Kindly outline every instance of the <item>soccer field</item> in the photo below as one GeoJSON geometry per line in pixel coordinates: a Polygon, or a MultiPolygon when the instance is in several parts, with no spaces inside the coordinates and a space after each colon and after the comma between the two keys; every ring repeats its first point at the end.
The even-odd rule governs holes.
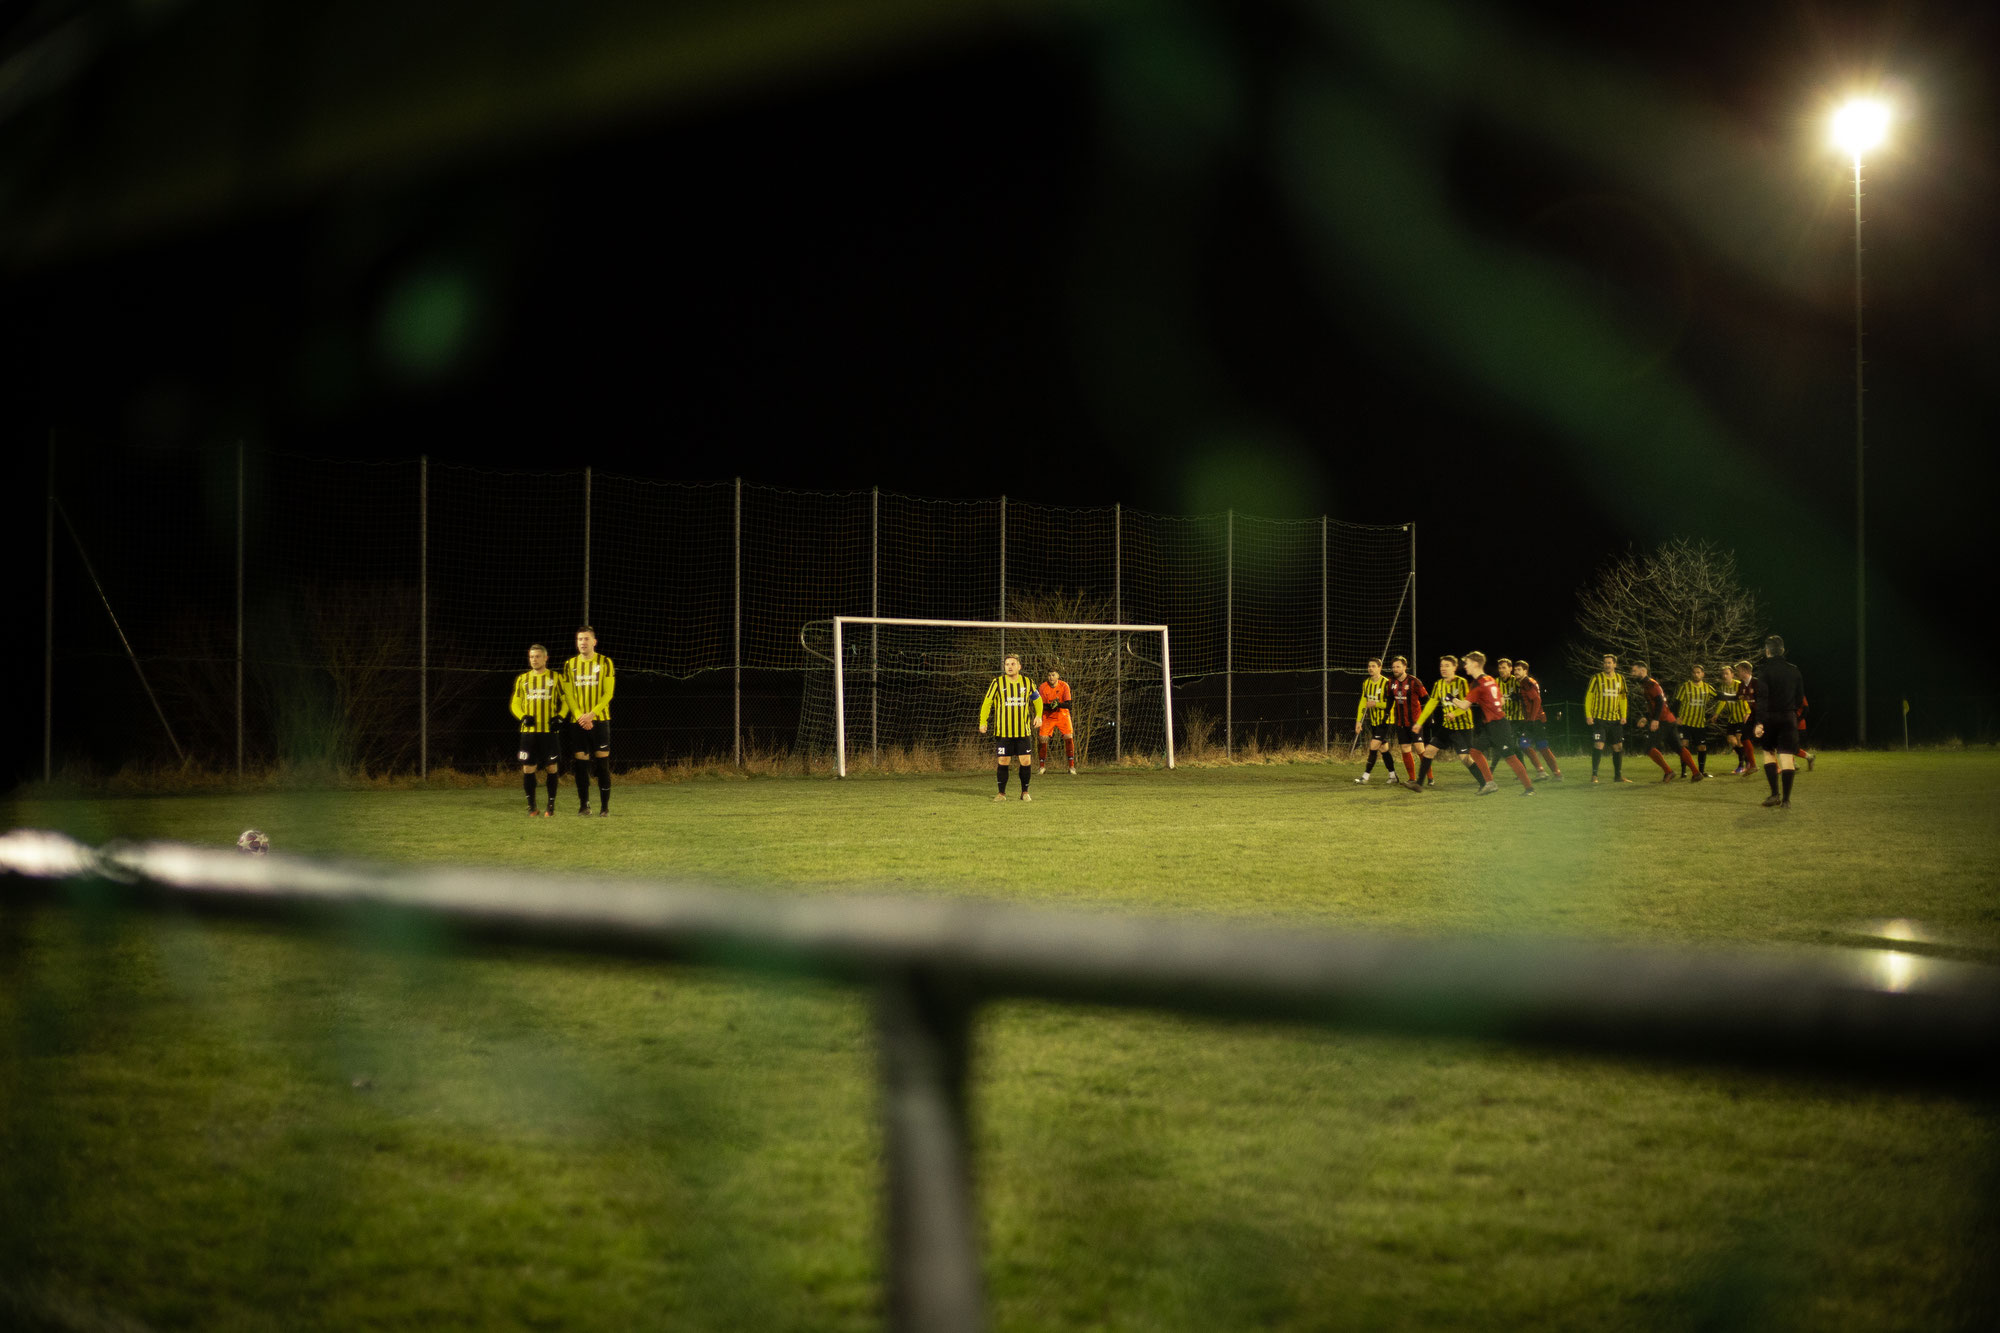
{"type": "MultiPolygon", "coordinates": [[[[0,962],[0,1306],[46,1325],[215,1328],[500,1327],[870,1328],[878,1325],[876,1132],[865,996],[794,981],[533,956],[449,958],[432,939],[320,942],[250,926],[159,920],[110,923],[54,914],[8,925],[0,962]]],[[[1983,1109],[1957,1100],[1440,1043],[1016,1003],[982,1022],[975,1091],[991,1305],[1000,1329],[1980,1327],[1994,1315],[1996,1142],[1983,1109]]],[[[613,819],[528,820],[510,788],[15,801],[8,824],[60,828],[88,841],[161,836],[222,845],[256,825],[285,852],[691,879],[788,894],[883,890],[1446,934],[1569,934],[1652,943],[1842,945],[1880,918],[1912,918],[1967,958],[2000,957],[2000,756],[1832,754],[1801,779],[1789,814],[1761,809],[1762,778],[1687,784],[1589,787],[1587,761],[1531,800],[1510,787],[1482,799],[1455,768],[1423,795],[1351,783],[1359,765],[1108,771],[1037,779],[1034,803],[993,804],[991,772],[892,778],[703,780],[616,788],[613,819]]]]}

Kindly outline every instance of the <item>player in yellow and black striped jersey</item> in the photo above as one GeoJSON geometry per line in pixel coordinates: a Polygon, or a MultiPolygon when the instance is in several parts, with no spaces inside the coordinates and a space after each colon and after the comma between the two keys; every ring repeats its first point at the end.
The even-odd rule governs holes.
{"type": "Polygon", "coordinates": [[[509,708],[518,723],[518,759],[521,764],[529,814],[536,815],[536,769],[546,767],[547,809],[541,814],[553,816],[559,785],[563,718],[565,714],[563,682],[559,674],[548,669],[548,652],[542,644],[533,644],[528,651],[529,670],[517,676],[509,708]]]}
{"type": "Polygon", "coordinates": [[[584,624],[576,633],[577,654],[565,662],[562,672],[565,705],[571,720],[568,730],[569,749],[574,755],[574,773],[580,805],[579,814],[589,815],[589,780],[594,772],[599,786],[599,816],[608,816],[610,781],[609,757],[611,742],[609,709],[615,689],[615,672],[610,658],[596,651],[598,640],[593,627],[584,624]]]}
{"type": "Polygon", "coordinates": [[[1709,738],[1711,731],[1710,711],[1717,696],[1716,688],[1706,681],[1704,668],[1698,663],[1691,668],[1690,678],[1678,687],[1674,696],[1674,710],[1678,716],[1683,736],[1694,738],[1698,770],[1705,775],[1709,738]]]}
{"type": "Polygon", "coordinates": [[[1034,749],[1033,735],[1042,718],[1043,699],[1034,682],[1022,674],[1020,658],[1010,654],[1003,660],[1003,673],[994,678],[984,696],[979,717],[979,732],[987,735],[991,722],[996,740],[998,790],[994,800],[1005,801],[1009,758],[1014,758],[1020,770],[1021,800],[1032,800],[1028,790],[1033,767],[1034,749]]]}
{"type": "Polygon", "coordinates": [[[1520,683],[1514,671],[1514,661],[1501,657],[1495,664],[1495,678],[1501,694],[1503,718],[1511,723],[1517,739],[1518,754],[1532,763],[1538,775],[1546,775],[1541,760],[1534,747],[1526,743],[1525,716],[1521,701],[1517,696],[1520,683]]]}
{"type": "Polygon", "coordinates": [[[1470,757],[1475,738],[1474,715],[1470,701],[1470,682],[1457,674],[1459,662],[1455,656],[1447,655],[1440,658],[1440,674],[1417,721],[1422,759],[1413,791],[1421,791],[1431,783],[1431,765],[1441,750],[1448,746],[1454,751],[1478,784],[1485,785],[1470,757]]]}
{"type": "Polygon", "coordinates": [[[1615,783],[1623,784],[1630,781],[1622,777],[1623,734],[1628,702],[1625,677],[1619,673],[1616,655],[1604,654],[1600,672],[1590,678],[1584,701],[1586,721],[1592,732],[1592,783],[1597,784],[1600,763],[1607,746],[1611,749],[1615,783]]]}
{"type": "Polygon", "coordinates": [[[1367,675],[1361,684],[1356,716],[1355,734],[1357,738],[1361,735],[1365,717],[1369,737],[1368,756],[1363,775],[1353,780],[1364,784],[1371,781],[1374,767],[1379,758],[1383,761],[1391,774],[1391,784],[1395,784],[1392,759],[1388,756],[1395,737],[1395,727],[1391,714],[1388,693],[1389,680],[1383,673],[1383,664],[1381,658],[1369,658],[1367,665],[1367,675]]]}

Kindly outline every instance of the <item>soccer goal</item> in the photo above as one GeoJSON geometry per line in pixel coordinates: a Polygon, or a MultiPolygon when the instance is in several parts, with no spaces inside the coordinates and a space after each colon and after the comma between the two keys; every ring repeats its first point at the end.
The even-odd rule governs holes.
{"type": "Polygon", "coordinates": [[[1059,671],[1072,690],[1071,718],[1080,764],[1152,757],[1174,766],[1171,659],[1166,625],[992,621],[845,616],[810,622],[801,629],[800,643],[821,665],[809,675],[802,710],[799,740],[808,757],[829,759],[838,777],[859,766],[898,771],[968,768],[992,763],[991,741],[976,732],[981,701],[1008,654],[1020,657],[1024,676],[1040,685],[1051,669],[1059,671]]]}

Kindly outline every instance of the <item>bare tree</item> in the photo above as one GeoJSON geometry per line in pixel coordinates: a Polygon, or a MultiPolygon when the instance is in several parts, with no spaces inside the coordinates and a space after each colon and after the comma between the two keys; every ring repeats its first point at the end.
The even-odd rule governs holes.
{"type": "Polygon", "coordinates": [[[1579,639],[1568,645],[1567,664],[1585,676],[1597,672],[1603,653],[1615,653],[1622,662],[1645,659],[1657,673],[1678,680],[1696,663],[1710,668],[1747,657],[1763,637],[1755,596],[1741,585],[1734,554],[1707,542],[1677,537],[1646,553],[1627,552],[1607,562],[1577,595],[1579,639]]]}

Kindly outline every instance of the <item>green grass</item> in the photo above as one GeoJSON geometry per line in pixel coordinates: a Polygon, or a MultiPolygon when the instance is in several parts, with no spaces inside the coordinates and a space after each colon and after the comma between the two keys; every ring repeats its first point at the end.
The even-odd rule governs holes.
{"type": "MultiPolygon", "coordinates": [[[[532,956],[448,958],[429,940],[319,942],[247,926],[50,916],[0,921],[0,1325],[230,1329],[507,1327],[836,1329],[878,1326],[878,1143],[865,997],[804,982],[532,956]]],[[[991,1300],[999,1329],[1978,1328],[1994,1322],[1995,1138],[1982,1108],[1947,1099],[1310,1030],[1236,1027],[1101,1010],[1019,1004],[989,1010],[979,1030],[976,1101],[991,1300]]],[[[613,820],[526,820],[517,791],[362,792],[15,802],[6,819],[88,838],[171,837],[222,844],[254,824],[284,851],[686,878],[797,894],[877,889],[1426,932],[1576,934],[1640,942],[1795,945],[1841,940],[1870,918],[1911,917],[1972,956],[2000,952],[2000,757],[1968,754],[1827,756],[1787,816],[1761,809],[1762,780],[1591,788],[1581,760],[1561,788],[1477,799],[1458,770],[1424,796],[1353,786],[1355,767],[1281,766],[1043,777],[1034,804],[993,805],[990,776],[688,782],[618,789],[613,820]]]]}

